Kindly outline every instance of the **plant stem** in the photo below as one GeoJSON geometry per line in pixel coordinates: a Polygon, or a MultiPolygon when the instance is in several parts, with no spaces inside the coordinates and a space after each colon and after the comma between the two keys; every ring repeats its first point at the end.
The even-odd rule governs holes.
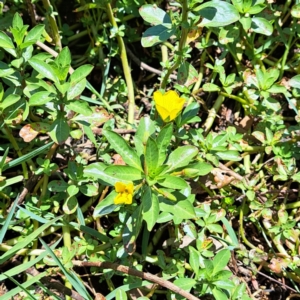
{"type": "Polygon", "coordinates": [[[48,17],[48,19],[50,26],[52,34],[52,37],[56,46],[60,51],[62,48],[61,41],[59,32],[55,17],[54,16],[53,8],[49,0],[43,0],[43,5],[47,12],[46,14],[48,17]]]}
{"type": "MultiPolygon", "coordinates": [[[[5,124],[3,129],[2,127],[2,131],[6,136],[13,147],[14,149],[17,153],[19,157],[22,157],[23,155],[17,143],[8,126],[6,125],[5,124]]],[[[22,165],[23,175],[25,179],[27,179],[29,178],[28,171],[26,164],[26,162],[22,162],[21,165],[22,165]]]]}
{"type": "MultiPolygon", "coordinates": [[[[172,67],[168,69],[166,74],[163,78],[161,85],[161,89],[165,89],[167,85],[170,76],[179,66],[182,60],[182,52],[186,44],[186,41],[188,33],[188,28],[185,27],[187,26],[182,26],[181,29],[181,37],[179,41],[178,50],[178,55],[176,60],[172,67]]],[[[182,19],[181,23],[183,24],[188,22],[188,5],[187,0],[184,0],[180,3],[182,3],[182,19]]]]}
{"type": "Polygon", "coordinates": [[[216,117],[217,113],[219,110],[222,104],[225,99],[225,97],[224,96],[220,94],[217,99],[214,105],[210,111],[209,109],[209,114],[205,122],[204,127],[205,128],[204,135],[206,136],[209,132],[211,128],[216,117]]]}
{"type": "MultiPolygon", "coordinates": [[[[126,50],[124,42],[122,38],[118,33],[116,36],[120,50],[120,55],[122,63],[125,80],[127,85],[128,93],[128,103],[129,101],[128,110],[128,124],[127,128],[129,129],[133,126],[130,125],[134,123],[134,112],[135,106],[134,91],[133,80],[132,82],[131,71],[128,62],[126,50]]],[[[110,4],[106,4],[106,11],[109,19],[113,27],[118,31],[118,26],[113,14],[113,12],[110,4]]]]}

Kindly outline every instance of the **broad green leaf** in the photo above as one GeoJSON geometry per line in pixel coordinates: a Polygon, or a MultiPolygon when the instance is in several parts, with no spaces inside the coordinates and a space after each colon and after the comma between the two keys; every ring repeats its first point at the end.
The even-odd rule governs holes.
{"type": "Polygon", "coordinates": [[[187,198],[187,200],[177,201],[179,202],[171,201],[166,199],[160,198],[160,210],[164,212],[173,213],[171,214],[176,215],[183,219],[192,219],[196,217],[193,205],[191,203],[187,198]]]}
{"type": "Polygon", "coordinates": [[[69,136],[70,129],[69,125],[67,121],[64,117],[57,117],[57,118],[51,125],[49,134],[53,141],[59,144],[63,143],[69,136]]]}
{"type": "Polygon", "coordinates": [[[208,92],[219,91],[222,89],[217,85],[212,83],[205,83],[203,86],[203,90],[208,92]]]}
{"type": "Polygon", "coordinates": [[[295,18],[299,19],[300,17],[300,4],[298,3],[294,5],[293,6],[291,10],[291,15],[295,18]]]}
{"type": "Polygon", "coordinates": [[[59,66],[66,67],[70,67],[72,61],[71,56],[71,55],[70,51],[68,47],[64,47],[58,55],[55,60],[59,66]]]}
{"type": "Polygon", "coordinates": [[[188,187],[188,185],[185,180],[179,177],[174,176],[170,175],[165,175],[163,176],[158,178],[157,180],[160,185],[167,188],[174,189],[180,189],[178,190],[184,189],[188,187]]]}
{"type": "Polygon", "coordinates": [[[152,192],[150,187],[146,186],[145,189],[141,199],[142,200],[143,212],[143,218],[147,224],[147,228],[149,232],[152,230],[158,218],[159,212],[159,204],[158,199],[155,193],[152,192]]]}
{"type": "Polygon", "coordinates": [[[78,204],[77,198],[74,196],[70,197],[68,197],[64,203],[62,208],[63,208],[64,213],[68,215],[69,215],[73,214],[77,210],[78,204]]]}
{"type": "Polygon", "coordinates": [[[20,29],[11,28],[11,32],[12,32],[14,38],[14,42],[19,46],[20,46],[24,38],[26,31],[29,26],[27,25],[24,26],[20,29]]]}
{"type": "Polygon", "coordinates": [[[52,93],[47,91],[39,91],[41,92],[37,92],[30,97],[29,102],[29,106],[40,106],[45,104],[53,100],[53,97],[49,95],[53,94],[52,93]]]}
{"type": "Polygon", "coordinates": [[[72,100],[76,97],[80,95],[82,93],[86,86],[86,79],[84,78],[77,82],[77,81],[73,84],[71,84],[67,92],[67,100],[72,100]]]}
{"type": "Polygon", "coordinates": [[[10,94],[2,101],[4,102],[0,102],[0,110],[3,110],[8,107],[11,106],[20,100],[21,97],[18,95],[14,94],[10,94]]]}
{"type": "MultiPolygon", "coordinates": [[[[85,176],[90,178],[99,180],[99,182],[105,185],[110,185],[114,186],[116,182],[120,181],[120,179],[115,177],[115,176],[107,174],[104,170],[108,167],[104,164],[100,162],[96,162],[98,163],[93,163],[89,165],[84,168],[84,174],[85,176]]],[[[132,179],[128,178],[126,180],[122,178],[122,182],[126,183],[130,183],[132,179]]]]}
{"type": "Polygon", "coordinates": [[[251,28],[254,32],[262,34],[269,36],[272,35],[273,31],[273,26],[271,25],[269,21],[264,18],[258,17],[253,17],[252,19],[251,28]]]}
{"type": "Polygon", "coordinates": [[[14,15],[12,24],[13,28],[17,29],[21,29],[22,28],[24,24],[23,25],[23,21],[20,15],[18,14],[20,13],[15,13],[14,15]]]}
{"type": "Polygon", "coordinates": [[[53,219],[47,223],[42,225],[37,229],[30,234],[26,236],[27,237],[20,241],[16,244],[10,249],[6,252],[0,257],[0,265],[7,261],[8,260],[13,256],[15,255],[15,253],[24,248],[26,248],[26,246],[37,238],[40,234],[57,221],[61,219],[61,216],[60,216],[53,219]]]}
{"type": "Polygon", "coordinates": [[[155,126],[154,122],[149,118],[151,117],[142,117],[139,122],[139,124],[136,133],[134,137],[135,147],[139,156],[143,155],[144,153],[144,146],[146,145],[148,138],[154,134],[155,132],[155,126]]]}
{"type": "Polygon", "coordinates": [[[161,129],[160,133],[158,135],[156,140],[158,148],[159,154],[158,165],[160,165],[165,162],[166,156],[166,152],[171,141],[173,133],[173,124],[171,123],[169,123],[161,129]]]}
{"type": "Polygon", "coordinates": [[[203,17],[203,19],[200,24],[200,26],[213,27],[220,27],[228,25],[235,22],[239,20],[240,16],[238,10],[234,6],[227,2],[218,0],[212,0],[214,1],[209,1],[198,6],[194,11],[195,12],[203,17]]]}
{"type": "Polygon", "coordinates": [[[117,288],[116,293],[115,299],[118,300],[126,300],[128,299],[127,296],[126,292],[120,287],[121,288],[117,288]]]}
{"type": "Polygon", "coordinates": [[[214,267],[213,262],[211,260],[205,259],[203,262],[205,266],[205,271],[208,276],[211,277],[212,273],[213,273],[214,267]]]}
{"type": "Polygon", "coordinates": [[[0,78],[7,77],[10,75],[12,75],[15,71],[15,69],[7,67],[9,66],[5,64],[0,62],[0,78]]]}
{"type": "Polygon", "coordinates": [[[143,219],[142,216],[142,207],[140,204],[134,211],[128,219],[127,219],[125,227],[122,235],[124,247],[127,253],[131,255],[135,252],[136,244],[136,240],[138,237],[142,224],[143,219]]]}
{"type": "Polygon", "coordinates": [[[199,176],[203,176],[209,174],[213,168],[214,167],[210,164],[205,162],[199,162],[189,165],[184,169],[183,170],[183,176],[190,178],[196,177],[199,176]]]}
{"type": "Polygon", "coordinates": [[[171,36],[175,34],[175,28],[169,28],[169,26],[164,26],[168,24],[163,24],[161,25],[157,25],[153,27],[148,28],[143,34],[142,36],[141,43],[143,47],[150,47],[168,40],[171,36]]]}
{"type": "Polygon", "coordinates": [[[79,67],[72,73],[69,80],[72,85],[74,85],[79,82],[86,78],[90,73],[94,67],[91,65],[86,64],[79,67]]]}
{"type": "Polygon", "coordinates": [[[143,5],[139,10],[139,12],[141,16],[144,20],[152,25],[157,25],[165,23],[167,23],[171,24],[171,19],[169,15],[163,10],[156,5],[146,4],[148,5],[143,5]]]}
{"type": "Polygon", "coordinates": [[[188,145],[180,147],[179,147],[172,152],[169,156],[167,163],[170,167],[168,171],[174,170],[185,166],[198,154],[198,149],[193,146],[188,145]]]}
{"type": "Polygon", "coordinates": [[[92,110],[88,104],[87,102],[80,100],[77,100],[73,101],[68,101],[66,105],[67,108],[77,113],[79,113],[85,116],[88,116],[92,115],[93,111],[92,110]]]}
{"type": "Polygon", "coordinates": [[[228,300],[227,294],[226,294],[222,291],[216,287],[214,287],[212,291],[213,295],[214,295],[215,299],[220,300],[228,300]]]}
{"type": "Polygon", "coordinates": [[[180,279],[176,279],[174,282],[175,285],[186,291],[190,291],[192,287],[193,288],[196,285],[197,281],[191,278],[178,278],[180,279]]]}
{"type": "Polygon", "coordinates": [[[47,188],[51,191],[56,193],[61,192],[65,192],[67,189],[69,185],[68,183],[62,180],[54,180],[50,182],[49,181],[47,188]]]}
{"type": "Polygon", "coordinates": [[[133,181],[141,180],[143,177],[142,178],[142,173],[140,170],[130,166],[116,165],[115,165],[107,167],[104,171],[104,173],[115,178],[116,180],[121,181],[127,182],[128,180],[133,181]]]}
{"type": "Polygon", "coordinates": [[[188,62],[184,62],[180,65],[177,76],[177,80],[178,84],[188,87],[194,83],[197,82],[198,77],[198,73],[194,67],[190,64],[188,62]]]}
{"type": "Polygon", "coordinates": [[[1,31],[0,34],[0,47],[9,49],[13,49],[15,48],[13,43],[10,37],[8,37],[5,33],[1,31]]]}
{"type": "Polygon", "coordinates": [[[59,82],[59,80],[55,73],[55,72],[51,66],[43,61],[33,57],[28,61],[29,63],[32,67],[34,69],[40,74],[44,77],[51,80],[55,82],[59,82]]]}
{"type": "Polygon", "coordinates": [[[117,193],[113,190],[107,197],[100,202],[99,202],[95,208],[93,213],[93,217],[97,218],[102,216],[107,215],[116,210],[119,209],[120,205],[115,205],[114,202],[115,197],[116,199],[117,193]]]}
{"type": "Polygon", "coordinates": [[[44,25],[40,24],[30,30],[26,36],[24,42],[27,43],[34,43],[38,41],[40,37],[43,32],[44,28],[44,25]]]}
{"type": "Polygon", "coordinates": [[[227,265],[230,259],[231,255],[229,250],[227,249],[222,249],[222,250],[218,252],[215,256],[213,260],[213,271],[212,275],[214,275],[218,273],[220,271],[224,269],[227,265]]]}
{"type": "Polygon", "coordinates": [[[198,116],[199,109],[200,107],[198,103],[197,102],[193,102],[187,106],[184,110],[181,116],[180,125],[179,127],[183,126],[184,124],[188,124],[189,122],[194,120],[195,117],[198,117],[198,121],[200,121],[200,119],[198,116]]]}
{"type": "Polygon", "coordinates": [[[112,131],[107,130],[103,130],[103,134],[107,139],[110,144],[111,148],[115,150],[121,156],[125,163],[129,165],[142,171],[143,171],[140,160],[137,154],[127,143],[123,138],[116,133],[112,131]]]}
{"type": "Polygon", "coordinates": [[[156,170],[158,166],[158,162],[159,156],[158,148],[156,143],[155,140],[150,137],[149,137],[146,144],[145,158],[146,170],[147,175],[151,178],[154,178],[156,174],[156,170]]]}
{"type": "Polygon", "coordinates": [[[189,251],[189,263],[191,266],[196,275],[198,275],[200,267],[200,262],[201,256],[200,254],[194,247],[190,246],[188,247],[189,251]]]}
{"type": "Polygon", "coordinates": [[[173,215],[171,213],[165,212],[161,212],[163,213],[160,213],[158,217],[156,222],[159,223],[166,223],[172,220],[173,219],[173,215]]]}
{"type": "Polygon", "coordinates": [[[238,151],[232,150],[228,150],[225,152],[218,152],[214,153],[222,160],[235,161],[240,161],[242,158],[239,153],[238,151]]]}

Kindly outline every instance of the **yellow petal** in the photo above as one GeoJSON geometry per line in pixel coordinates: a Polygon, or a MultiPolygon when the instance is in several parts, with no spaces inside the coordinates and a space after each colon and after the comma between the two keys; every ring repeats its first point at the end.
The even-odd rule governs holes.
{"type": "Polygon", "coordinates": [[[126,192],[130,193],[128,194],[133,194],[134,188],[134,187],[133,183],[130,183],[126,185],[126,192]]]}
{"type": "Polygon", "coordinates": [[[127,194],[127,196],[124,203],[127,204],[132,204],[132,194],[127,194]]]}
{"type": "Polygon", "coordinates": [[[156,109],[161,117],[163,121],[165,121],[166,122],[169,117],[169,112],[165,107],[158,105],[156,105],[156,109]]]}
{"type": "Polygon", "coordinates": [[[115,185],[115,189],[117,193],[121,193],[125,191],[126,187],[126,185],[124,183],[120,182],[116,182],[115,185]]]}
{"type": "Polygon", "coordinates": [[[163,105],[164,101],[162,93],[159,91],[155,91],[153,95],[153,98],[156,104],[163,105]]]}
{"type": "Polygon", "coordinates": [[[115,197],[114,202],[115,205],[124,204],[126,199],[124,199],[123,194],[124,193],[120,193],[115,197]]]}

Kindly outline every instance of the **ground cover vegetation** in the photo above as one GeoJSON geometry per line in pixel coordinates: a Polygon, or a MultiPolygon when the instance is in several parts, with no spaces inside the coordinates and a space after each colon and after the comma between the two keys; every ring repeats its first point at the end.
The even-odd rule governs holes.
{"type": "Polygon", "coordinates": [[[300,28],[300,5],[298,1],[263,0],[163,1],[130,0],[68,1],[53,0],[31,1],[0,1],[0,232],[0,299],[233,299],[296,299],[300,294],[299,196],[300,68],[299,40],[300,28]]]}

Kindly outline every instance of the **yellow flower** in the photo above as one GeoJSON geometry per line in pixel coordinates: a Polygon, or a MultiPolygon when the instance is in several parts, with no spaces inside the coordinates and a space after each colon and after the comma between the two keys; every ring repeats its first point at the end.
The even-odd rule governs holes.
{"type": "Polygon", "coordinates": [[[181,111],[185,102],[184,98],[180,98],[176,92],[172,90],[170,90],[163,94],[159,91],[154,92],[153,96],[156,108],[156,109],[164,122],[169,122],[175,119],[181,111]]]}
{"type": "Polygon", "coordinates": [[[114,204],[118,205],[119,204],[131,204],[132,202],[134,187],[133,183],[125,184],[121,182],[116,182],[115,185],[115,190],[118,194],[114,200],[114,204]]]}

